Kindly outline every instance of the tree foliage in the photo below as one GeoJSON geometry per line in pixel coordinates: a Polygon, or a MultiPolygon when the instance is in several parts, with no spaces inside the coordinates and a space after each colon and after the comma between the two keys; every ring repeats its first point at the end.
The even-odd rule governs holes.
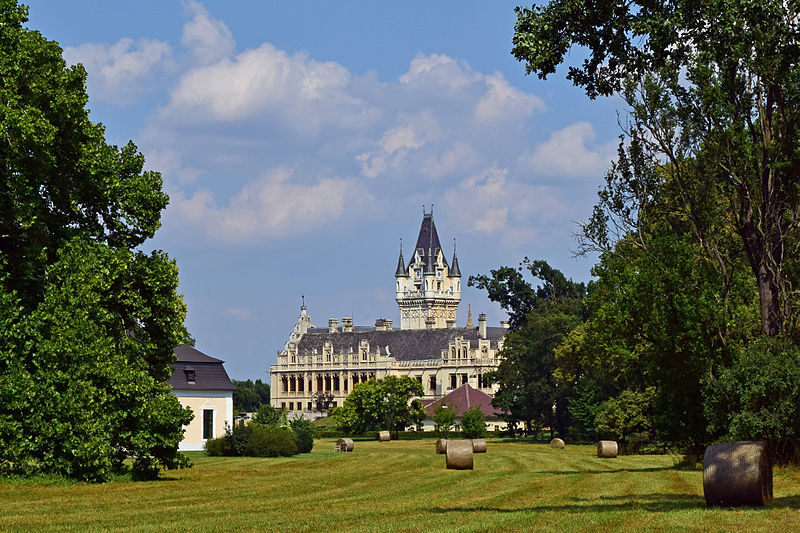
{"type": "Polygon", "coordinates": [[[270,384],[264,383],[259,378],[254,382],[249,379],[244,381],[238,380],[232,380],[236,388],[233,395],[234,412],[254,412],[263,404],[269,404],[270,400],[270,384]]]}
{"type": "Polygon", "coordinates": [[[0,464],[6,472],[44,471],[99,482],[124,469],[124,461],[131,456],[136,477],[151,478],[161,469],[189,465],[176,448],[193,413],[181,406],[166,384],[174,358],[173,347],[190,340],[184,327],[185,307],[177,290],[177,266],[164,252],[143,253],[141,246],[160,226],[160,212],[167,204],[159,173],[143,171],[144,159],[132,143],[121,148],[105,143],[103,126],[90,122],[86,108],[85,72],[81,66],[66,67],[59,45],[24,27],[27,9],[11,0],[0,0],[0,254],[0,399],[0,464]]]}
{"type": "Polygon", "coordinates": [[[566,278],[559,270],[552,267],[545,261],[524,259],[516,270],[506,266],[491,271],[489,276],[483,275],[470,277],[470,284],[487,290],[490,299],[501,304],[510,314],[512,322],[511,332],[505,338],[498,369],[487,377],[499,385],[492,404],[505,411],[509,422],[522,421],[529,432],[548,427],[564,435],[568,424],[566,406],[567,399],[554,376],[556,365],[554,351],[564,337],[582,322],[584,316],[583,299],[588,293],[591,287],[566,278]],[[542,283],[535,288],[522,275],[524,269],[542,283]]]}
{"type": "Polygon", "coordinates": [[[377,380],[372,379],[355,385],[341,407],[332,410],[332,415],[340,429],[351,434],[374,430],[386,429],[395,432],[395,439],[400,431],[417,420],[421,404],[412,404],[411,399],[415,396],[423,396],[423,385],[415,379],[408,376],[388,376],[377,380]]]}
{"type": "Polygon", "coordinates": [[[607,245],[608,229],[626,230],[648,216],[651,198],[659,191],[659,172],[666,172],[682,192],[671,207],[685,218],[704,252],[724,275],[729,262],[717,220],[729,221],[748,262],[759,297],[762,334],[774,336],[793,326],[800,210],[800,189],[798,185],[800,129],[800,44],[797,39],[797,5],[779,0],[727,0],[715,2],[682,2],[610,1],[600,5],[589,0],[555,0],[541,7],[517,8],[513,55],[542,78],[552,74],[573,45],[586,47],[588,56],[581,65],[569,67],[568,78],[586,90],[588,96],[619,94],[628,102],[631,112],[627,131],[628,147],[621,145],[619,162],[613,167],[586,235],[597,245],[607,245]],[[718,198],[724,199],[722,211],[718,198]]]}
{"type": "Polygon", "coordinates": [[[486,436],[486,426],[484,413],[479,406],[471,406],[462,416],[460,422],[462,434],[466,438],[482,438],[486,436]]]}
{"type": "Polygon", "coordinates": [[[433,418],[435,433],[443,438],[447,438],[449,434],[453,429],[456,417],[456,414],[454,410],[446,404],[442,403],[434,408],[434,414],[433,418]]]}

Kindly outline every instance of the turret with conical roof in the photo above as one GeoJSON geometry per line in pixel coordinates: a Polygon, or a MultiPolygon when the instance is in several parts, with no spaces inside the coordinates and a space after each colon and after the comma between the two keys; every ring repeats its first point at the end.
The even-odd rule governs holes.
{"type": "Polygon", "coordinates": [[[460,278],[461,274],[458,262],[456,251],[456,244],[454,238],[454,249],[453,256],[452,265],[450,269],[450,277],[456,277],[460,278]]]}
{"type": "Polygon", "coordinates": [[[408,277],[408,272],[406,269],[403,256],[402,247],[402,240],[401,245],[397,268],[396,270],[395,277],[408,277]]]}
{"type": "Polygon", "coordinates": [[[449,266],[443,252],[433,217],[433,210],[428,214],[423,208],[423,218],[414,250],[407,266],[403,263],[402,249],[396,272],[396,299],[401,311],[401,329],[446,328],[448,321],[455,322],[457,308],[460,301],[460,274],[454,249],[453,267],[449,266]]]}

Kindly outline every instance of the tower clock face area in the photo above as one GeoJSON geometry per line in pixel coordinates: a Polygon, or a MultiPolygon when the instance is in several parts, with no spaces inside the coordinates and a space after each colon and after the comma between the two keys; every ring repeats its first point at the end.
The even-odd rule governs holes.
{"type": "Polygon", "coordinates": [[[456,318],[456,310],[460,301],[460,273],[457,256],[454,248],[452,259],[449,263],[444,254],[434,222],[432,213],[424,213],[423,218],[414,252],[406,266],[401,251],[396,272],[396,300],[401,312],[401,329],[423,329],[452,327],[456,318]]]}

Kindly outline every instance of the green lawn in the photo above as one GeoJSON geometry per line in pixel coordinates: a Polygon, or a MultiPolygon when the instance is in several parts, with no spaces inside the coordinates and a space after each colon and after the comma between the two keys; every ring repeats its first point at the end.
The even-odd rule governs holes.
{"type": "Polygon", "coordinates": [[[0,531],[507,531],[775,531],[800,530],[800,471],[778,469],[774,476],[775,503],[765,508],[707,509],[702,497],[702,472],[673,469],[673,456],[627,456],[614,459],[596,459],[594,446],[570,446],[558,451],[541,444],[489,441],[487,454],[476,454],[474,471],[446,471],[444,455],[435,455],[433,440],[378,442],[357,440],[353,454],[332,453],[333,439],[317,441],[312,453],[287,459],[211,458],[198,454],[191,469],[167,473],[164,480],[140,483],[121,481],[98,485],[87,484],[55,485],[0,482],[0,531]]]}

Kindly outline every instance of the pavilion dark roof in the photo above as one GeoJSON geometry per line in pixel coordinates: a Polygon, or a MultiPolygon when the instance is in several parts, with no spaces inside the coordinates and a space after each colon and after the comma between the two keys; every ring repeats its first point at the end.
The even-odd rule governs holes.
{"type": "Polygon", "coordinates": [[[504,412],[492,406],[492,397],[468,384],[464,384],[442,398],[431,401],[424,404],[428,418],[432,419],[438,406],[445,404],[456,412],[456,417],[460,418],[471,406],[478,406],[481,410],[486,418],[497,419],[504,412]]]}
{"type": "Polygon", "coordinates": [[[172,365],[173,373],[168,382],[175,390],[236,390],[236,386],[232,383],[223,366],[224,361],[207,355],[188,345],[183,345],[173,348],[178,360],[172,365]],[[195,377],[195,383],[189,383],[187,379],[187,371],[194,371],[195,377]]]}
{"type": "MultiPolygon", "coordinates": [[[[390,355],[399,361],[407,361],[433,359],[441,359],[441,354],[457,336],[470,341],[472,346],[477,347],[479,338],[478,328],[455,328],[439,329],[378,331],[373,328],[358,328],[353,332],[340,332],[330,333],[325,328],[312,328],[299,340],[298,349],[299,354],[309,354],[315,351],[322,355],[325,342],[332,343],[334,353],[349,352],[357,353],[362,340],[366,339],[370,346],[370,351],[374,353],[377,347],[381,354],[386,354],[386,346],[390,355]]],[[[506,329],[499,327],[487,327],[487,336],[492,347],[496,350],[498,341],[503,337],[506,329]]]]}

